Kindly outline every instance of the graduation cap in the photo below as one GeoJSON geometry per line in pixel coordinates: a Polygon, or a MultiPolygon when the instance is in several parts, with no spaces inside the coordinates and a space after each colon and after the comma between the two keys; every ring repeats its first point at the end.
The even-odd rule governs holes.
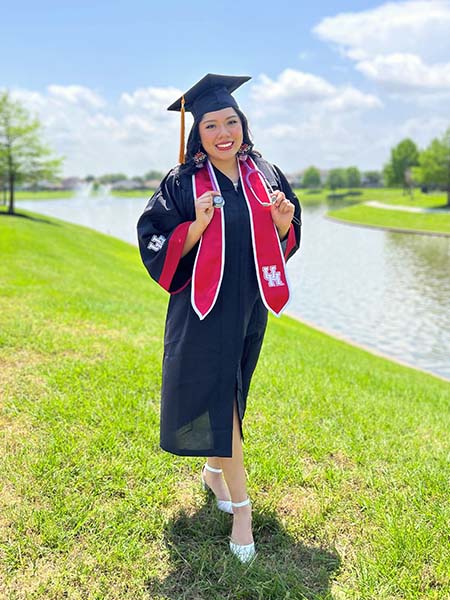
{"type": "Polygon", "coordinates": [[[179,163],[184,164],[185,132],[185,111],[191,112],[196,120],[206,113],[230,107],[238,108],[238,104],[231,94],[234,91],[244,83],[252,78],[249,76],[230,76],[214,74],[207,74],[175,102],[169,106],[167,110],[181,112],[181,126],[179,163]]]}

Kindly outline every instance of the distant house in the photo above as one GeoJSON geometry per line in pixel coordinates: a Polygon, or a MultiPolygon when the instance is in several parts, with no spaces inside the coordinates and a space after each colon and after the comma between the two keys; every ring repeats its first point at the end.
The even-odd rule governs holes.
{"type": "Polygon", "coordinates": [[[143,186],[142,182],[131,179],[123,179],[125,180],[120,180],[111,185],[111,189],[116,190],[128,191],[135,190],[140,190],[143,186]]]}
{"type": "Polygon", "coordinates": [[[41,191],[46,191],[57,190],[59,191],[64,189],[61,182],[53,182],[45,180],[39,180],[41,181],[24,184],[16,189],[24,190],[41,191]]]}
{"type": "Polygon", "coordinates": [[[286,174],[286,178],[291,187],[295,188],[299,188],[301,185],[301,176],[298,174],[286,174]]]}
{"type": "Polygon", "coordinates": [[[62,188],[62,189],[67,190],[73,190],[80,186],[85,181],[79,177],[66,177],[61,180],[62,188]]]}
{"type": "Polygon", "coordinates": [[[362,174],[361,179],[361,186],[367,188],[380,188],[384,187],[384,182],[382,176],[378,182],[375,182],[369,179],[366,175],[362,174]]]}
{"type": "Polygon", "coordinates": [[[146,180],[144,183],[145,188],[147,189],[154,190],[158,188],[161,182],[157,179],[149,179],[151,180],[146,180]]]}

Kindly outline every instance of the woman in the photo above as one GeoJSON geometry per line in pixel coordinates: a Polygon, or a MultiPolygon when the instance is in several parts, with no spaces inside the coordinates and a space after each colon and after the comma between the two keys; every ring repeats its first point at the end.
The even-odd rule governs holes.
{"type": "Polygon", "coordinates": [[[251,524],[251,506],[247,494],[242,445],[243,436],[242,425],[251,378],[257,363],[267,322],[268,309],[278,316],[289,301],[289,289],[284,262],[295,253],[300,243],[301,208],[284,175],[253,150],[246,118],[230,93],[250,78],[208,74],[168,109],[181,111],[182,129],[180,164],[168,173],[150,200],[138,223],[139,245],[142,259],[151,276],[171,294],[165,328],[160,426],[160,445],[164,450],[179,455],[208,457],[201,474],[202,485],[216,495],[218,509],[234,514],[229,549],[244,563],[256,555],[251,524]],[[194,120],[184,157],[184,110],[192,111],[194,120]]]}

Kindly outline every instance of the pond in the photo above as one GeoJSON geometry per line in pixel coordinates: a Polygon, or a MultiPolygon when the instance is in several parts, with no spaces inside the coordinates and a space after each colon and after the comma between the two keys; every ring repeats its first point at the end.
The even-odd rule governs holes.
{"type": "MultiPolygon", "coordinates": [[[[397,233],[348,226],[325,219],[326,205],[303,207],[303,228],[301,250],[288,262],[288,271],[293,290],[293,298],[288,308],[288,312],[330,332],[422,369],[450,378],[450,238],[397,233]]],[[[18,201],[18,207],[88,226],[136,245],[135,224],[146,203],[146,198],[126,198],[106,196],[42,201],[18,201]]]]}

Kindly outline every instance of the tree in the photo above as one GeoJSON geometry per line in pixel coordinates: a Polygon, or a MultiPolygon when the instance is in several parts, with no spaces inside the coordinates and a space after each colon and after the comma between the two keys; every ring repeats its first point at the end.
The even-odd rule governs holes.
{"type": "Polygon", "coordinates": [[[110,174],[106,174],[101,176],[97,178],[97,181],[101,184],[111,184],[116,183],[120,181],[127,180],[127,175],[123,173],[112,173],[110,174]]]}
{"type": "Polygon", "coordinates": [[[51,158],[52,151],[40,139],[42,127],[38,119],[31,117],[26,109],[18,102],[12,100],[8,91],[0,93],[0,173],[7,181],[9,200],[8,214],[14,214],[14,201],[15,185],[27,181],[34,183],[40,179],[53,179],[61,166],[62,158],[51,158]]]}
{"type": "Polygon", "coordinates": [[[425,184],[434,185],[443,188],[447,194],[447,206],[450,206],[450,126],[443,135],[441,139],[437,138],[433,139],[427,148],[420,153],[419,162],[419,167],[413,168],[413,177],[421,183],[425,184]]]}
{"type": "Polygon", "coordinates": [[[347,187],[350,188],[360,188],[361,186],[361,174],[358,168],[354,166],[346,168],[346,173],[347,187]]]}
{"type": "Polygon", "coordinates": [[[327,179],[327,184],[331,190],[333,190],[346,187],[346,177],[345,170],[341,168],[330,169],[327,179]]]}
{"type": "Polygon", "coordinates": [[[308,189],[312,189],[320,187],[321,183],[321,178],[319,170],[313,166],[309,166],[305,171],[302,178],[302,182],[304,187],[308,189]]]}
{"type": "Polygon", "coordinates": [[[395,186],[400,185],[404,187],[408,187],[405,177],[406,171],[419,164],[419,151],[415,143],[410,138],[406,138],[399,143],[398,145],[391,149],[391,157],[390,162],[386,164],[383,170],[385,181],[388,186],[395,186]]]}
{"type": "Polygon", "coordinates": [[[381,181],[382,177],[380,172],[375,170],[371,171],[368,171],[364,172],[364,176],[366,181],[369,185],[379,185],[381,181]]]}
{"type": "Polygon", "coordinates": [[[156,170],[151,170],[149,171],[143,175],[144,180],[162,180],[165,174],[161,172],[156,170]]]}

